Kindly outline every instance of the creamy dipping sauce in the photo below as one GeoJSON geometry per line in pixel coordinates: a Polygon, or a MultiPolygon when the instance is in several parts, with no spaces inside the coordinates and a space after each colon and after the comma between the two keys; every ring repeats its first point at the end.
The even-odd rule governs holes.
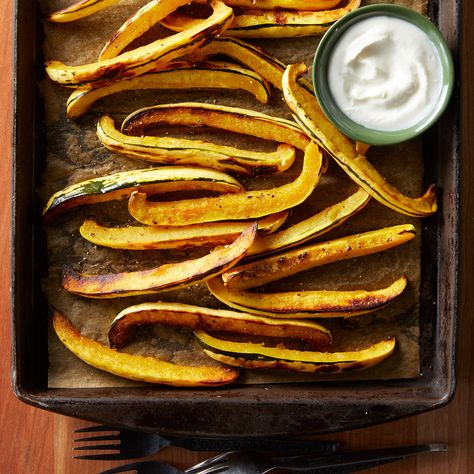
{"type": "Polygon", "coordinates": [[[410,128],[431,114],[436,106],[443,87],[443,72],[440,58],[432,41],[422,30],[407,21],[388,16],[375,16],[359,22],[348,28],[342,35],[332,50],[328,65],[328,78],[329,88],[337,105],[351,120],[371,129],[385,131],[395,131],[410,128]]]}

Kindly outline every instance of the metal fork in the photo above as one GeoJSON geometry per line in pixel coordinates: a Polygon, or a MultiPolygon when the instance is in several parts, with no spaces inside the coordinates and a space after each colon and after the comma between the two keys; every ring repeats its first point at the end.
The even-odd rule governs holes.
{"type": "Polygon", "coordinates": [[[74,443],[95,443],[73,447],[75,451],[112,451],[108,453],[78,455],[73,457],[78,459],[101,460],[117,460],[134,459],[151,455],[168,446],[177,446],[194,451],[210,451],[214,452],[236,450],[255,450],[273,452],[285,451],[291,453],[313,453],[329,454],[335,452],[339,446],[337,442],[323,441],[273,439],[269,438],[247,439],[190,438],[168,439],[153,433],[118,429],[110,426],[100,425],[75,430],[74,433],[96,433],[96,435],[82,438],[74,439],[74,443]],[[113,441],[113,444],[100,444],[99,441],[113,441]]]}
{"type": "Polygon", "coordinates": [[[298,472],[311,472],[315,473],[326,472],[353,472],[381,464],[404,459],[409,456],[430,452],[442,452],[447,451],[447,446],[440,444],[428,444],[430,445],[409,446],[353,452],[337,453],[332,455],[302,456],[295,456],[283,458],[267,458],[256,452],[244,451],[236,451],[224,453],[204,461],[187,470],[186,474],[208,474],[212,473],[233,474],[265,474],[277,469],[298,472]]]}

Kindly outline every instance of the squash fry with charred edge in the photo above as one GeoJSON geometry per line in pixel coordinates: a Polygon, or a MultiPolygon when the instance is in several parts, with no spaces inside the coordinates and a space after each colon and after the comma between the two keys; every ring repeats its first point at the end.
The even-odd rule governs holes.
{"type": "Polygon", "coordinates": [[[151,0],[139,9],[121,25],[121,26],[110,38],[104,46],[99,55],[99,61],[113,58],[117,56],[131,43],[142,35],[160,21],[180,7],[189,3],[189,0],[151,0]]]}
{"type": "Polygon", "coordinates": [[[222,331],[249,335],[302,340],[310,344],[313,349],[321,350],[327,349],[331,342],[331,336],[329,331],[317,323],[303,321],[267,318],[244,313],[225,310],[219,310],[185,304],[175,303],[155,302],[157,303],[145,303],[129,307],[120,312],[111,324],[108,335],[111,347],[120,347],[127,343],[134,328],[139,325],[148,324],[162,324],[189,328],[195,330],[200,329],[208,331],[222,331]]]}
{"type": "Polygon", "coordinates": [[[135,219],[144,224],[151,225],[171,225],[176,226],[225,220],[252,219],[281,211],[296,206],[305,200],[313,191],[319,180],[322,163],[322,156],[316,144],[310,143],[306,148],[302,171],[298,177],[292,182],[273,189],[250,191],[232,195],[232,200],[223,196],[165,202],[151,202],[146,200],[146,194],[136,192],[131,195],[129,201],[129,212],[135,219]]]}
{"type": "Polygon", "coordinates": [[[78,87],[70,96],[67,101],[67,116],[71,119],[76,119],[84,115],[91,106],[98,100],[104,97],[125,91],[141,89],[179,89],[212,88],[241,89],[253,94],[260,103],[267,103],[270,95],[269,85],[260,75],[253,71],[232,63],[220,61],[209,61],[194,65],[184,61],[177,61],[136,77],[112,83],[102,87],[91,88],[87,87],[78,87]]]}
{"type": "Polygon", "coordinates": [[[303,271],[338,261],[368,255],[389,249],[407,242],[415,237],[415,229],[412,224],[394,226],[358,234],[342,237],[325,242],[321,242],[284,252],[249,263],[237,266],[222,275],[223,282],[232,289],[245,289],[258,287],[303,271]]]}
{"type": "Polygon", "coordinates": [[[291,350],[284,347],[267,347],[262,344],[227,341],[212,336],[203,331],[195,331],[195,336],[207,355],[212,358],[226,364],[250,369],[267,368],[311,372],[337,373],[365,369],[378,364],[391,355],[394,351],[396,342],[394,337],[379,342],[361,350],[346,352],[318,352],[291,350]]]}
{"type": "Polygon", "coordinates": [[[122,125],[122,132],[128,135],[140,136],[145,135],[147,130],[162,124],[194,126],[198,127],[205,126],[216,128],[278,142],[289,144],[303,151],[310,142],[309,137],[293,122],[282,118],[270,116],[262,113],[247,109],[202,103],[186,102],[188,103],[164,104],[140,109],[127,116],[122,125]]]}
{"type": "MultiPolygon", "coordinates": [[[[318,11],[331,9],[341,3],[341,0],[223,0],[228,6],[235,7],[253,9],[257,8],[263,10],[288,9],[308,11],[318,11]]],[[[196,0],[196,3],[204,3],[208,0],[196,0]]]]}
{"type": "Polygon", "coordinates": [[[44,222],[49,222],[57,215],[80,205],[126,199],[135,190],[146,191],[150,194],[176,191],[203,190],[218,192],[237,193],[243,191],[243,187],[232,177],[219,171],[199,168],[176,166],[151,168],[119,172],[109,175],[80,182],[67,187],[53,194],[48,201],[43,211],[44,222]]]}
{"type": "Polygon", "coordinates": [[[229,26],[233,17],[233,10],[219,0],[211,0],[213,12],[209,18],[200,22],[197,26],[163,39],[159,39],[149,44],[121,54],[114,58],[80,66],[68,66],[59,61],[47,61],[46,66],[46,71],[51,80],[66,86],[95,85],[103,85],[114,81],[137,76],[155,68],[159,64],[166,64],[177,58],[185,55],[207,43],[220,34],[229,26]]]}
{"type": "MultiPolygon", "coordinates": [[[[145,226],[130,226],[118,228],[105,227],[90,219],[86,219],[79,230],[82,236],[87,240],[97,245],[118,249],[142,250],[157,249],[185,249],[195,247],[222,245],[228,244],[235,240],[249,224],[249,222],[220,222],[177,227],[145,226]]],[[[284,222],[288,215],[288,211],[281,212],[264,217],[257,222],[259,234],[268,234],[277,230],[284,222]]]]}
{"type": "Polygon", "coordinates": [[[115,127],[114,121],[109,115],[104,115],[97,123],[97,135],[100,141],[107,149],[126,156],[163,164],[191,165],[220,170],[225,172],[246,175],[253,175],[279,173],[283,172],[293,164],[295,157],[295,148],[285,143],[280,144],[274,152],[259,152],[221,145],[204,140],[154,136],[142,136],[138,137],[121,134],[115,127]]]}
{"type": "MultiPolygon", "coordinates": [[[[223,36],[243,38],[268,38],[297,37],[323,34],[335,22],[360,6],[360,0],[350,0],[345,6],[337,9],[318,11],[287,10],[277,9],[272,11],[256,10],[260,5],[254,5],[253,9],[235,15],[230,27],[224,32],[223,36]]],[[[178,11],[175,11],[159,22],[165,27],[173,31],[183,31],[196,25],[199,20],[188,16],[178,11]]]]}
{"type": "Polygon", "coordinates": [[[232,383],[237,377],[239,373],[238,369],[227,367],[193,366],[184,366],[163,361],[153,357],[148,357],[119,352],[84,336],[73,326],[69,319],[55,309],[52,317],[54,330],[61,341],[70,351],[87,364],[99,369],[128,379],[175,386],[217,386],[232,383]]]}
{"type": "Polygon", "coordinates": [[[345,318],[370,313],[378,310],[393,300],[401,294],[407,285],[407,277],[401,277],[388,287],[376,290],[355,290],[333,291],[322,290],[304,291],[294,291],[274,293],[265,293],[251,292],[229,288],[225,286],[220,276],[207,281],[208,288],[213,295],[222,302],[233,308],[251,313],[280,318],[329,318],[340,317],[345,318]]]}
{"type": "Polygon", "coordinates": [[[234,265],[243,257],[255,238],[258,224],[254,223],[245,229],[242,233],[233,243],[226,246],[217,247],[209,254],[203,257],[178,263],[166,264],[148,270],[110,274],[102,274],[94,275],[78,273],[68,266],[63,269],[62,286],[66,291],[90,298],[107,298],[122,297],[134,295],[149,294],[183,288],[195,283],[204,281],[228,269],[234,265]]]}
{"type": "Polygon", "coordinates": [[[64,8],[54,12],[47,17],[48,20],[52,22],[57,22],[61,23],[74,21],[83,18],[116,4],[119,0],[79,0],[64,8]]]}
{"type": "Polygon", "coordinates": [[[370,195],[365,192],[361,187],[357,192],[353,194],[346,199],[325,209],[311,217],[295,224],[286,229],[274,234],[266,236],[259,236],[249,250],[246,256],[252,256],[271,253],[292,247],[301,244],[319,236],[342,224],[351,216],[363,209],[370,199],[370,195]]]}
{"type": "Polygon", "coordinates": [[[352,180],[362,187],[375,199],[384,205],[400,213],[416,217],[428,216],[437,211],[435,187],[431,186],[423,196],[418,198],[411,198],[404,195],[393,186],[389,184],[369,162],[363,156],[358,154],[352,142],[333,127],[324,115],[315,97],[305,92],[298,84],[298,78],[307,71],[306,65],[302,63],[288,66],[283,76],[282,82],[284,98],[295,119],[307,133],[329,153],[352,180]]]}

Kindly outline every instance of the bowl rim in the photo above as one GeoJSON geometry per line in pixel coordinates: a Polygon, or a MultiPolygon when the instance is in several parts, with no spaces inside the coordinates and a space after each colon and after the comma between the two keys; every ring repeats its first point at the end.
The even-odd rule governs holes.
{"type": "Polygon", "coordinates": [[[312,78],[317,99],[326,117],[337,129],[352,139],[372,145],[389,145],[403,142],[415,137],[429,128],[437,121],[448,105],[454,86],[454,68],[452,54],[446,41],[436,26],[426,17],[420,13],[409,8],[393,4],[375,4],[362,7],[348,14],[333,24],[320,41],[313,60],[312,78]],[[410,22],[426,33],[433,43],[440,57],[443,74],[443,88],[434,110],[418,123],[405,129],[392,131],[387,131],[372,129],[358,123],[349,118],[337,105],[330,91],[327,75],[329,59],[332,49],[339,39],[352,24],[376,16],[389,16],[410,22]]]}

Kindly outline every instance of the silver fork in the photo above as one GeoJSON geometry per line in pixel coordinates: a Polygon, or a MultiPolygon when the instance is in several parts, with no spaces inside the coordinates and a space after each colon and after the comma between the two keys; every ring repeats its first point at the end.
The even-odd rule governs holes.
{"type": "Polygon", "coordinates": [[[74,434],[89,433],[94,435],[75,439],[74,451],[91,451],[91,453],[73,456],[78,459],[101,460],[116,460],[135,459],[153,454],[168,446],[178,446],[193,451],[210,451],[214,452],[236,450],[244,450],[249,449],[262,451],[277,452],[284,450],[291,453],[313,453],[330,454],[337,450],[339,443],[327,441],[293,440],[265,438],[249,439],[190,438],[168,439],[153,433],[119,429],[109,426],[101,425],[75,430],[74,434]],[[110,441],[114,444],[100,444],[101,441],[110,441]],[[110,452],[107,453],[92,453],[97,450],[110,452]]]}
{"type": "MultiPolygon", "coordinates": [[[[158,461],[142,461],[119,466],[101,472],[98,474],[111,474],[134,471],[138,474],[187,474],[188,470],[183,471],[179,470],[168,464],[158,461]]],[[[194,474],[218,474],[223,469],[218,466],[211,466],[195,472],[194,467],[191,468],[194,474]]]]}
{"type": "Polygon", "coordinates": [[[353,472],[389,462],[405,459],[406,457],[423,453],[447,451],[447,446],[440,444],[428,444],[430,445],[409,446],[353,452],[337,453],[330,455],[304,456],[290,456],[283,458],[269,458],[255,452],[247,451],[236,451],[224,453],[204,461],[187,470],[185,474],[208,474],[212,473],[235,474],[265,474],[277,469],[298,472],[311,472],[315,473],[324,472],[353,472]]]}

